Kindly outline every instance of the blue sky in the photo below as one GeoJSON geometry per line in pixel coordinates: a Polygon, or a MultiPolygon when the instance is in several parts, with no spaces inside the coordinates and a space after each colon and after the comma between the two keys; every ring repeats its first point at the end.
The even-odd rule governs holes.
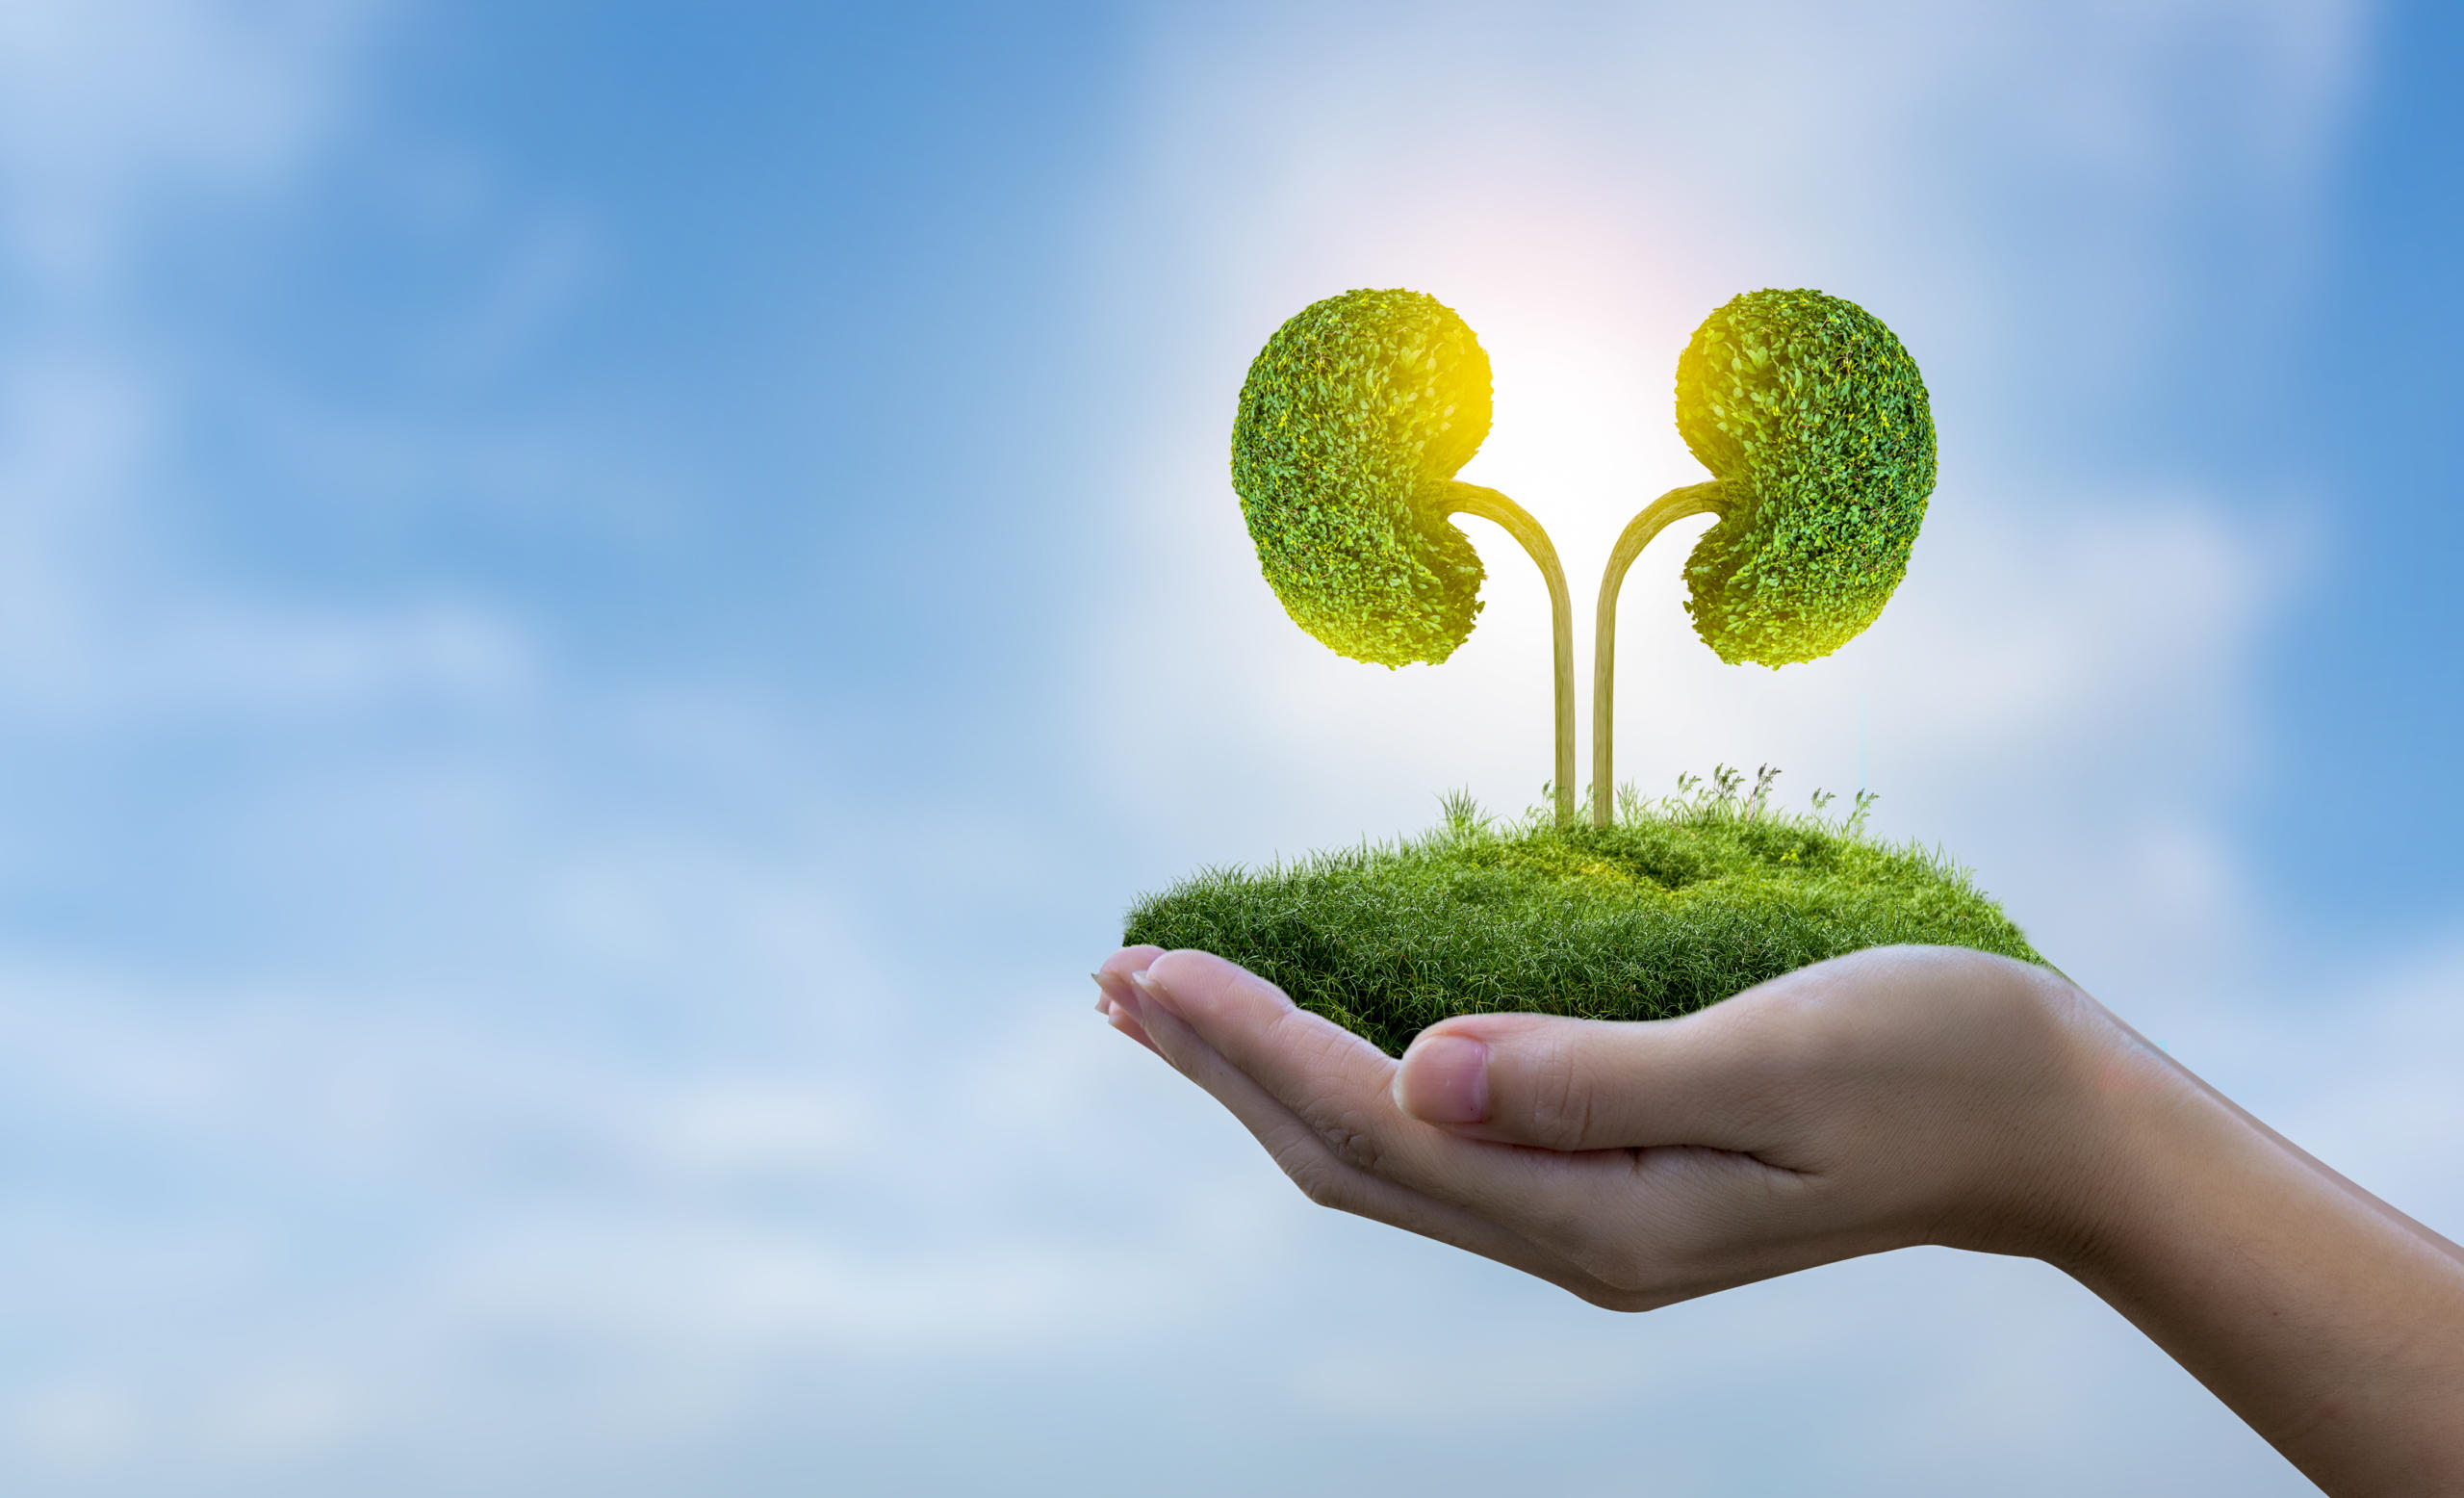
{"type": "Polygon", "coordinates": [[[2042,1266],[1910,1252],[1617,1319],[1484,1262],[1308,1207],[1226,1117],[1099,1024],[1086,979],[1131,898],[1192,868],[1415,829],[1453,785],[1507,809],[1534,798],[1548,751],[1542,596],[1489,531],[1489,612],[1445,669],[1385,673],[1332,658],[1289,626],[1255,573],[1223,472],[1231,398],[1257,344],[1292,310],[1348,286],[1415,285],[1462,309],[1497,360],[1499,426],[1473,472],[1539,513],[1581,578],[1641,502],[1696,475],[1668,423],[1669,369],[1692,323],[1737,289],[1815,284],[1885,316],[1924,365],[1943,436],[1943,485],[1892,610],[1836,659],[1775,674],[1720,667],[1684,632],[1672,564],[1645,558],[1626,590],[1620,757],[1647,788],[1717,762],[1783,764],[1784,797],[1869,778],[1885,831],[1949,846],[2097,996],[2294,1138],[2451,1237],[2464,1234],[2464,1188],[2435,1145],[2464,1124],[2458,702],[2454,405],[2464,25],[2441,8],[2290,1],[2014,5],[657,8],[36,0],[0,9],[0,1485],[38,1493],[1331,1492],[1410,1478],[1430,1491],[1695,1492],[2304,1491],[2292,1471],[2116,1316],[2042,1266]]]}

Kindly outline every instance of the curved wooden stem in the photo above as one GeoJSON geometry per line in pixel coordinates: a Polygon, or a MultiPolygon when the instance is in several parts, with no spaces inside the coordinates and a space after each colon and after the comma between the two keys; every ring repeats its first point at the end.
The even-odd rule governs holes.
{"type": "Polygon", "coordinates": [[[1469,514],[1497,523],[1518,541],[1540,568],[1549,591],[1552,605],[1554,681],[1554,799],[1557,821],[1562,825],[1573,822],[1576,766],[1575,693],[1570,594],[1553,544],[1536,519],[1511,499],[1493,489],[1450,480],[1434,487],[1439,491],[1433,496],[1443,515],[1469,514]]]}
{"type": "Polygon", "coordinates": [[[1654,502],[1627,525],[1613,548],[1598,595],[1595,651],[1592,821],[1595,827],[1607,827],[1613,820],[1616,788],[1613,774],[1613,673],[1616,602],[1624,575],[1650,541],[1672,522],[1701,513],[1724,514],[1726,510],[1721,484],[1715,481],[1674,489],[1654,502]]]}

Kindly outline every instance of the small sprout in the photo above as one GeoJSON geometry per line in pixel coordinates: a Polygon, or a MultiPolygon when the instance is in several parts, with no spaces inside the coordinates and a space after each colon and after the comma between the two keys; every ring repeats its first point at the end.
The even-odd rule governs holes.
{"type": "Polygon", "coordinates": [[[1844,825],[1851,836],[1861,832],[1872,804],[1879,799],[1879,793],[1861,790],[1856,793],[1853,812],[1844,825]]]}
{"type": "Polygon", "coordinates": [[[1827,808],[1830,803],[1837,798],[1835,794],[1817,788],[1810,799],[1813,811],[1818,817],[1827,808]]]}
{"type": "Polygon", "coordinates": [[[1490,817],[1481,812],[1468,788],[1446,792],[1440,799],[1444,822],[1449,832],[1458,837],[1476,834],[1486,830],[1490,817]]]}
{"type": "Polygon", "coordinates": [[[1745,814],[1750,817],[1759,816],[1765,803],[1772,784],[1781,772],[1766,762],[1758,768],[1754,788],[1746,802],[1745,814]]]}
{"type": "Polygon", "coordinates": [[[1566,820],[1558,814],[1559,799],[1554,782],[1543,782],[1538,789],[1539,803],[1527,805],[1522,814],[1521,825],[1525,832],[1554,825],[1566,825],[1566,820]]]}

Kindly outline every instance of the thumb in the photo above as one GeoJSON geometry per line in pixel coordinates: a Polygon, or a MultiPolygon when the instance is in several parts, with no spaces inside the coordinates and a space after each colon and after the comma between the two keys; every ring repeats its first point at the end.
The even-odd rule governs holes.
{"type": "Polygon", "coordinates": [[[1527,1014],[1462,1017],[1431,1026],[1413,1039],[1393,1079],[1393,1100],[1406,1115],[1470,1137],[1565,1150],[1687,1145],[1748,1152],[1772,1143],[1773,1101],[1784,1089],[1777,1061],[1740,1044],[1732,1026],[1717,1023],[1708,1010],[1670,1020],[1603,1021],[1527,1014]]]}

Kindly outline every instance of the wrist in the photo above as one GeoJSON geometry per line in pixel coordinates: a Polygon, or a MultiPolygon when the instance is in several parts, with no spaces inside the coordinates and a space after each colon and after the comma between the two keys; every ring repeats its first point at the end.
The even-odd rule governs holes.
{"type": "Polygon", "coordinates": [[[2156,1265],[2220,1234],[2255,1233],[2297,1201],[2307,1205],[2322,1197],[2366,1201],[2380,1211],[2400,1217],[2262,1124],[2088,995],[2073,989],[2071,1089],[2079,1154],[2056,1231],[2038,1255],[2093,1287],[2152,1274],[2156,1265]]]}
{"type": "Polygon", "coordinates": [[[2197,1170],[2189,1156],[2230,1152],[2239,1144],[2232,1122],[2218,1116],[2198,1080],[2086,993],[2065,983],[2064,1106],[2070,1155],[2058,1176],[2064,1186],[2042,1218],[2043,1231],[2029,1253],[2088,1284],[2145,1255],[2148,1225],[2166,1219],[2166,1203],[2197,1170]]]}
{"type": "Polygon", "coordinates": [[[2166,1085],[2169,1062],[2086,994],[2051,970],[1996,958],[1980,958],[1981,969],[1964,979],[1992,994],[2005,1019],[1997,1039],[1997,1059],[1981,1061],[1993,1078],[1979,1120],[1990,1148],[1970,1153],[1956,1205],[1936,1221],[1923,1240],[1967,1250],[2037,1258],[2076,1276],[2117,1252],[2117,1236],[2133,1224],[2132,1202],[2143,1193],[2141,1138],[2152,1130],[2134,1103],[2166,1085]]]}

